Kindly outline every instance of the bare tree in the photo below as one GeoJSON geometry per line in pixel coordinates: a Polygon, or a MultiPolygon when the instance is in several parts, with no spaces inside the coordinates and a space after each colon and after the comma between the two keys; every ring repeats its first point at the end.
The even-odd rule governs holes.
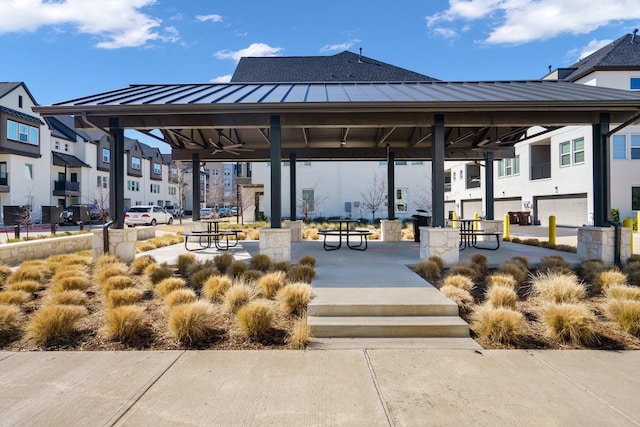
{"type": "Polygon", "coordinates": [[[375,214],[380,208],[384,206],[384,202],[386,201],[387,189],[386,181],[376,173],[375,173],[370,186],[366,191],[361,193],[363,200],[363,207],[372,213],[372,222],[375,222],[375,214]]]}
{"type": "MultiPolygon", "coordinates": [[[[309,214],[317,209],[319,205],[327,199],[328,195],[319,195],[317,190],[319,183],[317,182],[312,188],[302,189],[296,192],[296,209],[302,213],[304,222],[309,224],[310,220],[309,214]]],[[[297,218],[292,218],[290,219],[294,220],[297,218]]]]}
{"type": "MultiPolygon", "coordinates": [[[[415,202],[416,208],[418,210],[423,210],[429,213],[433,212],[432,211],[432,198],[431,189],[426,184],[422,184],[418,186],[417,191],[415,202]]],[[[423,182],[427,182],[426,176],[423,182]]]]}
{"type": "Polygon", "coordinates": [[[175,195],[173,195],[173,199],[178,207],[179,213],[179,217],[180,225],[182,225],[182,219],[184,212],[184,207],[186,203],[186,195],[190,188],[190,184],[187,178],[188,173],[191,172],[191,168],[185,163],[176,163],[177,175],[177,191],[175,195]]]}

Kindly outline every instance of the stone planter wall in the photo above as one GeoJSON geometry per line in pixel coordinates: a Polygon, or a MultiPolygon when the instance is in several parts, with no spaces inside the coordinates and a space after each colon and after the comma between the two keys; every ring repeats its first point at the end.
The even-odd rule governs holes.
{"type": "MultiPolygon", "coordinates": [[[[578,229],[577,242],[577,255],[582,260],[595,258],[603,260],[605,263],[612,264],[615,262],[615,228],[611,227],[582,227],[578,229]]],[[[631,253],[631,247],[632,229],[628,228],[621,228],[621,248],[620,257],[621,263],[625,264],[631,253]]]]}
{"type": "Polygon", "coordinates": [[[402,222],[399,220],[381,220],[381,241],[394,242],[401,241],[402,233],[402,222]]]}
{"type": "Polygon", "coordinates": [[[448,265],[456,265],[459,261],[459,230],[456,228],[443,228],[419,227],[420,233],[420,259],[427,259],[431,256],[439,256],[448,265]]]}
{"type": "Polygon", "coordinates": [[[0,244],[0,261],[8,265],[17,265],[27,260],[40,259],[44,259],[52,255],[71,253],[79,251],[92,249],[93,234],[83,234],[79,235],[55,237],[38,240],[30,241],[0,244]]]}
{"type": "Polygon", "coordinates": [[[154,226],[144,226],[140,227],[135,227],[136,232],[137,236],[137,240],[140,241],[151,239],[156,237],[156,227],[154,226]]]}
{"type": "Polygon", "coordinates": [[[270,257],[272,261],[291,261],[291,230],[284,228],[277,229],[273,228],[261,228],[259,236],[259,249],[261,254],[264,254],[270,257]]]}
{"type": "MultiPolygon", "coordinates": [[[[115,255],[121,260],[126,263],[134,261],[136,252],[137,232],[135,228],[131,229],[109,229],[109,254],[115,255]]],[[[92,249],[93,261],[105,253],[104,252],[103,229],[93,230],[92,249]]]]}
{"type": "Polygon", "coordinates": [[[303,240],[302,225],[302,221],[298,221],[284,220],[284,228],[291,230],[291,242],[300,242],[303,240]]]}

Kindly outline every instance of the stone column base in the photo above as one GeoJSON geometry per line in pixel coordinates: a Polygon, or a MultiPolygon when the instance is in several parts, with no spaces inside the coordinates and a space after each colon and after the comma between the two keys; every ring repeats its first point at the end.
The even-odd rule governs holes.
{"type": "Polygon", "coordinates": [[[259,245],[260,253],[269,256],[272,261],[291,261],[291,230],[283,228],[276,229],[274,228],[261,228],[259,235],[259,245]]]}
{"type": "Polygon", "coordinates": [[[184,223],[184,232],[187,233],[196,232],[207,231],[208,229],[207,227],[208,225],[199,221],[193,221],[195,222],[184,223]]]}
{"type": "Polygon", "coordinates": [[[381,241],[393,242],[397,241],[401,241],[402,233],[402,222],[399,220],[381,220],[381,241]]]}
{"type": "Polygon", "coordinates": [[[443,259],[444,262],[449,265],[456,265],[459,261],[459,230],[456,228],[443,228],[419,227],[420,233],[420,259],[427,259],[431,256],[437,256],[443,259]]]}
{"type": "MultiPolygon", "coordinates": [[[[480,223],[480,228],[487,232],[496,232],[503,233],[504,221],[502,220],[485,220],[480,223]]],[[[481,241],[493,241],[494,238],[490,236],[480,236],[478,239],[481,241]]]]}
{"type": "MultiPolygon", "coordinates": [[[[615,228],[611,227],[582,227],[578,228],[577,241],[577,254],[579,258],[583,260],[596,258],[602,260],[609,265],[615,263],[615,228]]],[[[625,263],[631,254],[631,246],[632,230],[629,228],[621,228],[621,244],[620,259],[621,263],[625,263]]]]}
{"type": "MultiPolygon", "coordinates": [[[[109,254],[115,255],[126,264],[134,260],[136,252],[137,232],[135,228],[129,229],[109,229],[109,254]]],[[[92,247],[92,256],[94,263],[97,259],[97,258],[104,254],[103,231],[101,228],[96,230],[92,230],[93,234],[92,247]]]]}
{"type": "Polygon", "coordinates": [[[303,240],[302,225],[302,220],[291,221],[293,220],[284,220],[284,229],[291,229],[291,242],[300,242],[303,240]]]}

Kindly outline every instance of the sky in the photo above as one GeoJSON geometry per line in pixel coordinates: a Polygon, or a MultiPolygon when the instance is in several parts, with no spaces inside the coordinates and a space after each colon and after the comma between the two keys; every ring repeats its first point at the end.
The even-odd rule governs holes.
{"type": "MultiPolygon", "coordinates": [[[[0,0],[0,81],[25,83],[38,104],[46,105],[141,83],[196,83],[229,81],[241,56],[305,56],[332,55],[348,50],[384,62],[446,81],[522,80],[539,79],[551,69],[565,67],[640,26],[640,0],[402,0],[394,2],[377,0],[326,0],[319,2],[292,0],[244,0],[0,0]]],[[[169,147],[139,134],[131,135],[168,153],[169,147]]]]}

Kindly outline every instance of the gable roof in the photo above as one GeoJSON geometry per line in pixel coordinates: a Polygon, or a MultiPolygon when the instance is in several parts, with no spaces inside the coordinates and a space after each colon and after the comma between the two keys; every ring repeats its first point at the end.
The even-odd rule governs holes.
{"type": "Polygon", "coordinates": [[[365,81],[369,82],[380,81],[392,82],[405,81],[437,81],[437,79],[347,51],[331,56],[269,57],[242,57],[238,64],[230,81],[235,82],[342,82],[365,81]]]}
{"type": "Polygon", "coordinates": [[[53,165],[59,166],[78,167],[84,167],[91,168],[91,166],[75,156],[68,154],[53,151],[52,154],[52,159],[53,165]]]}
{"type": "Polygon", "coordinates": [[[45,124],[44,123],[40,118],[26,114],[20,111],[15,110],[4,106],[0,106],[0,111],[12,116],[23,119],[23,120],[27,120],[41,124],[45,124]]]}
{"type": "Polygon", "coordinates": [[[34,105],[38,105],[33,96],[29,90],[24,82],[0,82],[0,99],[17,88],[22,86],[27,94],[30,98],[34,105]]]}
{"type": "Polygon", "coordinates": [[[600,70],[640,69],[640,36],[636,34],[626,34],[608,45],[600,49],[565,69],[565,75],[559,78],[568,81],[574,81],[590,73],[600,70]]]}

